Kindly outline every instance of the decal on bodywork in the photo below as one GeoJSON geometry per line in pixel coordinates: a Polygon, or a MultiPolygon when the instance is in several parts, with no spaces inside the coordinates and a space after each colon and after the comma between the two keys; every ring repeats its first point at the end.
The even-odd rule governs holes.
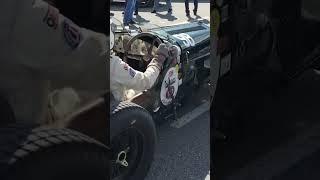
{"type": "Polygon", "coordinates": [[[177,34],[173,35],[174,37],[182,41],[187,48],[190,47],[195,46],[195,42],[193,38],[189,35],[185,33],[179,33],[181,34],[177,34]]]}
{"type": "Polygon", "coordinates": [[[166,106],[172,103],[173,99],[176,97],[178,90],[179,83],[178,74],[176,70],[176,67],[171,67],[167,72],[164,78],[161,86],[160,97],[162,104],[166,106]]]}

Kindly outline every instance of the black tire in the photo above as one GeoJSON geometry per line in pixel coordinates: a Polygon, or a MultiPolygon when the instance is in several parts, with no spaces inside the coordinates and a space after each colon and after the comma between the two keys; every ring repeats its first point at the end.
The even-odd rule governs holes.
{"type": "Polygon", "coordinates": [[[105,180],[109,178],[109,160],[107,147],[96,141],[82,134],[72,130],[66,129],[39,128],[33,129],[32,126],[20,125],[15,125],[0,129],[0,161],[3,178],[5,180],[18,180],[22,179],[29,180],[52,180],[59,179],[63,180],[78,179],[84,180],[88,178],[105,180]]]}
{"type": "Polygon", "coordinates": [[[110,123],[110,138],[112,155],[111,156],[111,174],[112,180],[140,180],[144,179],[147,174],[150,167],[153,159],[156,142],[156,131],[155,124],[149,112],[140,106],[133,103],[127,102],[121,102],[116,106],[112,108],[111,118],[110,123]],[[122,150],[126,150],[127,146],[131,148],[126,154],[128,158],[127,161],[129,165],[125,167],[116,162],[117,157],[122,150]],[[127,136],[127,138],[122,138],[127,136]]]}

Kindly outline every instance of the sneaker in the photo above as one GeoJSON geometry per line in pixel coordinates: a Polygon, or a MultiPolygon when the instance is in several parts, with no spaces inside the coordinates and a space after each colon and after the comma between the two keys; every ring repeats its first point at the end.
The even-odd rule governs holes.
{"type": "Polygon", "coordinates": [[[172,13],[172,8],[170,8],[169,10],[168,8],[168,13],[172,13]]]}
{"type": "Polygon", "coordinates": [[[156,13],[156,10],[152,10],[151,13],[156,13]]]}
{"type": "Polygon", "coordinates": [[[123,10],[122,14],[126,13],[124,12],[123,10]]]}
{"type": "Polygon", "coordinates": [[[134,15],[138,15],[138,11],[136,11],[135,10],[134,15]]]}

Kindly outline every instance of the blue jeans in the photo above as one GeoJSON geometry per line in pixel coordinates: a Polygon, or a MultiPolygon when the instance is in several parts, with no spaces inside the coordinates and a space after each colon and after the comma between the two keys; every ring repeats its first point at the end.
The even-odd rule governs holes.
{"type": "MultiPolygon", "coordinates": [[[[153,10],[157,10],[159,7],[159,1],[161,0],[154,0],[154,5],[153,10]]],[[[172,9],[171,0],[166,0],[166,4],[168,8],[168,9],[172,9]]]]}
{"type": "Polygon", "coordinates": [[[138,11],[139,6],[140,2],[140,0],[136,0],[135,7],[135,11],[138,11]]]}
{"type": "Polygon", "coordinates": [[[123,23],[128,24],[126,23],[130,23],[133,19],[133,13],[135,9],[136,0],[127,0],[126,7],[124,12],[124,16],[123,23]]]}
{"type": "MultiPolygon", "coordinates": [[[[189,12],[189,0],[185,0],[185,8],[186,12],[189,12]]],[[[194,0],[194,10],[197,11],[198,7],[198,0],[194,0]]]]}
{"type": "MultiPolygon", "coordinates": [[[[135,11],[138,11],[140,0],[136,0],[135,7],[135,11]]],[[[124,12],[127,4],[127,2],[128,0],[125,0],[125,3],[124,12]]]]}

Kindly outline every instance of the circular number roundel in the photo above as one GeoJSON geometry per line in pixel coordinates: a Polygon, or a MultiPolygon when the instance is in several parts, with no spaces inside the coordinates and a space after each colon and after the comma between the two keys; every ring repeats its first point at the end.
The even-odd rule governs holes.
{"type": "Polygon", "coordinates": [[[179,83],[178,74],[175,67],[171,67],[167,72],[165,76],[161,86],[160,97],[162,104],[166,106],[172,103],[173,99],[176,97],[178,90],[179,83]]]}

